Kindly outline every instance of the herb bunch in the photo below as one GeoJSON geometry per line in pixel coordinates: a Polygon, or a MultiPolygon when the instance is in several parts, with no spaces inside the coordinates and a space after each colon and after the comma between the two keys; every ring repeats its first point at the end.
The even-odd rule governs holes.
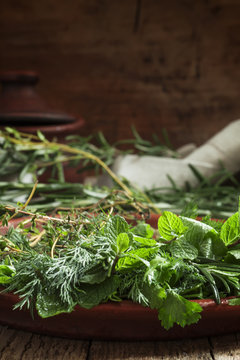
{"type": "Polygon", "coordinates": [[[71,210],[75,208],[86,207],[95,207],[98,202],[105,206],[115,206],[117,201],[118,210],[129,210],[129,199],[132,198],[132,203],[141,202],[144,207],[148,206],[156,212],[163,210],[170,210],[179,214],[186,208],[193,209],[197,204],[196,215],[203,216],[207,214],[217,218],[226,218],[233,214],[236,208],[236,200],[240,192],[239,180],[223,168],[211,178],[206,178],[192,166],[192,171],[199,181],[199,185],[193,188],[187,182],[184,188],[180,188],[175,184],[174,179],[171,179],[172,186],[168,188],[155,188],[144,192],[137,189],[131,184],[114,176],[109,168],[118,154],[130,152],[134,149],[120,150],[119,146],[123,143],[133,146],[138,153],[144,155],[168,156],[177,157],[178,155],[172,148],[167,137],[164,146],[156,136],[153,143],[143,139],[133,127],[134,139],[126,140],[111,146],[101,133],[97,134],[97,146],[94,137],[86,137],[72,136],[68,138],[68,145],[48,142],[40,132],[37,136],[20,133],[13,129],[7,127],[6,131],[0,131],[0,201],[14,205],[19,201],[24,201],[33,184],[26,184],[24,180],[26,174],[31,174],[33,182],[50,167],[52,174],[48,183],[39,183],[33,200],[31,203],[34,210],[47,212],[63,208],[71,210]],[[115,183],[112,188],[71,183],[65,182],[65,169],[64,165],[67,160],[70,167],[76,167],[78,172],[85,171],[94,168],[97,172],[101,166],[110,171],[109,175],[114,177],[115,183]],[[121,197],[121,205],[115,193],[120,191],[125,194],[125,201],[121,197]]]}
{"type": "MultiPolygon", "coordinates": [[[[122,216],[103,212],[94,217],[87,213],[75,211],[72,215],[54,218],[43,214],[36,213],[23,220],[16,228],[10,227],[7,233],[0,238],[0,253],[1,257],[0,274],[0,282],[6,289],[19,295],[20,299],[15,308],[28,307],[34,314],[35,308],[41,317],[45,318],[65,312],[70,313],[76,305],[89,309],[103,302],[128,299],[157,310],[159,319],[166,330],[177,324],[183,326],[195,323],[200,319],[202,309],[199,303],[189,300],[194,299],[212,298],[219,304],[222,297],[237,296],[228,303],[234,305],[240,305],[240,246],[239,242],[240,234],[239,211],[224,222],[216,222],[205,219],[199,221],[189,217],[179,217],[167,210],[159,218],[157,231],[144,221],[131,225],[122,216]]],[[[3,205],[1,219],[4,226],[12,216],[12,212],[3,205]]]]}
{"type": "MultiPolygon", "coordinates": [[[[118,212],[123,213],[130,210],[136,211],[136,203],[141,204],[143,209],[148,208],[154,212],[158,212],[166,210],[181,214],[183,211],[185,214],[195,212],[196,216],[202,216],[209,215],[214,218],[227,218],[235,212],[237,205],[237,198],[240,193],[240,186],[238,181],[232,182],[233,174],[228,174],[223,170],[220,176],[223,181],[231,181],[231,183],[226,184],[218,182],[213,183],[201,181],[194,189],[188,186],[182,189],[175,187],[153,189],[143,192],[126,183],[131,192],[130,197],[126,192],[116,185],[111,188],[75,183],[53,181],[48,183],[38,183],[34,197],[31,201],[31,208],[35,211],[51,212],[60,210],[71,211],[76,208],[92,211],[100,206],[106,209],[114,206],[118,212]]],[[[29,184],[18,182],[0,181],[0,198],[2,203],[9,204],[15,206],[19,201],[24,202],[33,186],[32,182],[29,184]]]]}
{"type": "Polygon", "coordinates": [[[1,178],[8,175],[17,176],[18,180],[22,181],[27,173],[31,173],[35,178],[41,175],[49,168],[51,168],[51,178],[64,183],[64,171],[63,164],[67,162],[69,167],[73,167],[79,173],[88,171],[92,169],[98,173],[104,163],[108,167],[112,165],[117,155],[135,152],[141,155],[150,155],[174,157],[178,157],[178,153],[170,148],[170,144],[165,133],[165,138],[166,146],[155,134],[153,137],[153,142],[145,140],[140,136],[133,126],[132,130],[134,138],[118,142],[112,145],[107,141],[102,132],[99,132],[95,135],[85,137],[74,135],[66,137],[66,142],[67,146],[54,141],[49,142],[40,131],[37,135],[33,135],[20,132],[13,128],[6,127],[5,131],[0,130],[0,164],[1,162],[0,175],[1,178]],[[121,149],[122,144],[128,144],[128,149],[121,149]]]}

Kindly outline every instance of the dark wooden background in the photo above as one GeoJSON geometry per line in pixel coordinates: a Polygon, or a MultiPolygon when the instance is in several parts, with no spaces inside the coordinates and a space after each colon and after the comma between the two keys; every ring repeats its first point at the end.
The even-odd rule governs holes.
{"type": "Polygon", "coordinates": [[[240,0],[67,0],[43,0],[39,1],[19,0],[0,1],[0,71],[11,70],[35,70],[40,74],[39,93],[44,96],[53,107],[77,116],[82,115],[86,120],[86,124],[82,132],[83,136],[101,129],[110,141],[130,137],[131,133],[130,125],[134,124],[142,136],[150,139],[153,132],[161,134],[161,129],[166,128],[173,143],[179,145],[192,141],[200,144],[231,121],[240,118],[240,0]]]}

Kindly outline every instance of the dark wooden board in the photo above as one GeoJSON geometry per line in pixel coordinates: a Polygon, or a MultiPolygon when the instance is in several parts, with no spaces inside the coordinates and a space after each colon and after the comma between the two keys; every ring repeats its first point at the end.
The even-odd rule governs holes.
{"type": "Polygon", "coordinates": [[[185,1],[125,0],[75,0],[67,1],[44,0],[39,2],[26,0],[1,1],[0,8],[0,70],[32,69],[38,71],[40,75],[39,91],[54,107],[67,112],[85,117],[87,124],[82,135],[102,129],[110,141],[131,136],[130,124],[134,124],[143,136],[150,138],[153,132],[160,134],[162,129],[166,127],[174,144],[179,145],[189,141],[194,141],[200,144],[231,121],[237,119],[240,113],[240,69],[239,65],[240,57],[239,35],[240,29],[240,2],[236,0],[185,1]]]}
{"type": "Polygon", "coordinates": [[[140,342],[109,342],[73,340],[34,334],[26,332],[14,330],[0,325],[0,360],[47,360],[138,360],[172,360],[176,359],[181,360],[191,360],[195,359],[204,360],[240,360],[240,347],[239,343],[240,337],[239,333],[230,335],[190,340],[172,341],[140,342]]]}

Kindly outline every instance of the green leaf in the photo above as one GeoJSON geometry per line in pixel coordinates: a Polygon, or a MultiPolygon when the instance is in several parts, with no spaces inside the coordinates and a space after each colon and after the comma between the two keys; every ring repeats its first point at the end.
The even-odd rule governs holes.
{"type": "Polygon", "coordinates": [[[109,239],[111,241],[115,243],[118,235],[121,233],[127,233],[129,230],[129,226],[125,219],[122,217],[118,215],[115,216],[110,218],[104,228],[104,233],[109,239]]]}
{"type": "Polygon", "coordinates": [[[159,217],[158,224],[158,229],[161,236],[165,239],[169,241],[182,234],[186,229],[181,219],[177,216],[171,212],[167,211],[164,211],[162,215],[162,216],[159,217]]]}
{"type": "Polygon", "coordinates": [[[229,249],[228,254],[232,254],[230,255],[234,256],[235,259],[240,260],[240,249],[232,249],[234,250],[230,250],[229,249]]]}
{"type": "Polygon", "coordinates": [[[146,238],[139,236],[133,235],[133,240],[137,241],[139,243],[143,246],[156,246],[157,244],[157,243],[154,239],[146,238]]]}
{"type": "Polygon", "coordinates": [[[72,312],[74,307],[77,304],[70,304],[72,305],[61,303],[61,302],[58,295],[49,294],[46,292],[42,292],[37,295],[36,306],[36,308],[40,317],[45,318],[51,317],[57,315],[61,313],[68,313],[72,312]]]}
{"type": "Polygon", "coordinates": [[[146,282],[143,286],[143,292],[144,294],[148,300],[148,301],[150,308],[155,309],[157,309],[161,307],[162,303],[163,300],[166,299],[167,295],[165,289],[162,287],[158,285],[154,284],[146,284],[146,282]]]}
{"type": "Polygon", "coordinates": [[[127,233],[120,233],[117,237],[116,244],[117,242],[117,253],[119,254],[125,251],[129,248],[130,241],[127,233]]]}
{"type": "Polygon", "coordinates": [[[77,301],[78,303],[81,307],[89,309],[97,305],[106,300],[113,294],[116,292],[119,285],[120,281],[118,276],[113,276],[110,278],[106,278],[103,282],[96,285],[84,284],[86,285],[81,286],[77,297],[77,301]]]}
{"type": "Polygon", "coordinates": [[[162,326],[167,330],[171,328],[175,323],[183,327],[197,322],[201,317],[200,312],[202,311],[202,307],[198,303],[187,300],[172,290],[168,290],[166,298],[161,302],[161,306],[158,309],[158,317],[161,322],[162,326]]]}
{"type": "Polygon", "coordinates": [[[152,238],[154,234],[154,229],[148,224],[144,223],[140,223],[132,229],[133,233],[138,236],[150,239],[152,238]]]}
{"type": "Polygon", "coordinates": [[[0,284],[6,284],[10,282],[12,277],[15,273],[15,268],[13,266],[7,265],[0,265],[0,284]]]}
{"type": "Polygon", "coordinates": [[[193,246],[198,250],[199,256],[203,256],[210,259],[216,259],[220,258],[226,254],[227,250],[226,246],[220,238],[218,232],[212,227],[199,221],[192,219],[186,218],[182,218],[185,225],[188,225],[188,230],[184,233],[184,237],[189,244],[193,246]]]}
{"type": "Polygon", "coordinates": [[[222,226],[220,236],[226,245],[230,245],[232,244],[239,239],[240,235],[240,234],[239,213],[237,212],[229,218],[226,221],[222,226]]]}
{"type": "Polygon", "coordinates": [[[238,305],[239,307],[240,303],[240,297],[236,297],[238,298],[229,299],[228,302],[228,304],[232,306],[237,306],[238,305]]]}
{"type": "Polygon", "coordinates": [[[85,283],[94,284],[100,283],[104,281],[108,274],[108,269],[104,269],[101,264],[99,265],[97,265],[88,272],[85,273],[81,278],[81,282],[85,283]]]}
{"type": "Polygon", "coordinates": [[[175,273],[174,265],[174,261],[170,258],[164,257],[157,255],[152,261],[151,259],[150,265],[147,270],[145,274],[144,279],[150,284],[164,285],[164,283],[169,282],[171,278],[175,273]]]}
{"type": "Polygon", "coordinates": [[[125,256],[120,258],[117,263],[116,268],[117,271],[127,270],[141,266],[143,264],[148,265],[147,261],[152,255],[156,253],[158,249],[156,248],[138,248],[140,249],[133,250],[128,252],[125,256]]]}
{"type": "Polygon", "coordinates": [[[38,129],[37,134],[38,138],[43,142],[46,142],[47,140],[43,133],[39,130],[38,129]]]}
{"type": "Polygon", "coordinates": [[[223,241],[218,237],[212,236],[212,234],[210,233],[204,237],[199,243],[199,255],[201,255],[209,259],[211,259],[215,260],[220,259],[227,253],[227,249],[223,241]]]}
{"type": "Polygon", "coordinates": [[[202,232],[202,234],[206,234],[210,232],[217,235],[218,233],[213,227],[198,220],[193,219],[185,217],[181,217],[182,220],[184,225],[186,225],[188,227],[194,227],[198,229],[198,230],[202,232]]]}
{"type": "Polygon", "coordinates": [[[184,238],[180,238],[170,243],[169,248],[172,256],[178,258],[193,260],[193,259],[197,258],[198,254],[198,251],[196,247],[192,245],[184,238]]]}

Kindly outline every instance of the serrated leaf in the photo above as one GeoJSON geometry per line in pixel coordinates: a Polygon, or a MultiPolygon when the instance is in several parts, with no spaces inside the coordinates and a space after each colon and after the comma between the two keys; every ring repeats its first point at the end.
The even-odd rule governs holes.
{"type": "Polygon", "coordinates": [[[143,286],[143,292],[146,297],[148,300],[149,306],[153,309],[158,309],[161,305],[163,300],[166,299],[167,295],[165,289],[162,287],[158,285],[154,284],[146,284],[146,282],[143,286]]]}
{"type": "Polygon", "coordinates": [[[222,226],[220,234],[221,239],[223,240],[226,245],[230,245],[234,243],[240,236],[240,231],[239,216],[238,212],[237,212],[229,218],[226,221],[222,226]]]}
{"type": "Polygon", "coordinates": [[[197,258],[198,254],[198,251],[196,247],[192,245],[184,238],[180,238],[176,240],[171,242],[171,243],[169,246],[170,251],[172,256],[178,258],[193,260],[193,259],[197,258]]]}
{"type": "Polygon", "coordinates": [[[186,229],[186,228],[183,224],[182,220],[176,215],[171,212],[167,211],[164,211],[162,215],[162,216],[159,217],[158,224],[158,229],[161,236],[165,239],[169,241],[182,234],[186,229]]]}
{"type": "Polygon", "coordinates": [[[88,284],[81,286],[78,296],[77,303],[82,307],[89,309],[99,304],[105,300],[106,300],[117,290],[120,281],[118,276],[113,276],[110,278],[106,278],[103,282],[96,285],[92,285],[88,284]]]}
{"type": "Polygon", "coordinates": [[[144,263],[145,265],[149,265],[147,260],[155,253],[157,252],[157,248],[140,248],[135,250],[129,251],[126,255],[126,256],[120,258],[117,263],[116,268],[117,271],[128,270],[132,268],[138,267],[142,265],[144,263]]]}
{"type": "Polygon", "coordinates": [[[193,219],[185,217],[181,217],[183,224],[189,227],[189,226],[193,226],[197,228],[202,231],[203,235],[204,234],[211,232],[217,235],[218,233],[213,227],[198,220],[193,219]]]}
{"type": "Polygon", "coordinates": [[[184,233],[184,237],[189,244],[195,247],[198,251],[200,256],[203,256],[210,259],[217,259],[225,255],[227,251],[226,246],[220,238],[218,232],[212,227],[197,220],[186,218],[182,218],[185,225],[188,225],[188,230],[184,233]]]}
{"type": "Polygon", "coordinates": [[[148,283],[149,284],[154,284],[162,285],[170,280],[175,271],[172,267],[172,260],[158,255],[152,260],[151,259],[150,265],[147,270],[145,274],[144,278],[148,283]]]}
{"type": "Polygon", "coordinates": [[[125,251],[129,248],[130,241],[129,237],[127,233],[121,233],[119,234],[118,235],[116,240],[117,248],[117,253],[119,254],[125,251]]]}
{"type": "Polygon", "coordinates": [[[59,297],[55,295],[46,293],[47,292],[42,292],[37,295],[36,306],[36,308],[40,317],[45,318],[51,317],[62,313],[68,313],[72,312],[74,307],[77,304],[70,304],[72,305],[61,303],[59,297]]]}
{"type": "Polygon", "coordinates": [[[198,303],[189,301],[184,298],[175,292],[170,289],[167,293],[167,297],[162,301],[161,305],[158,309],[158,317],[161,322],[162,326],[167,330],[171,328],[175,323],[183,327],[197,322],[201,317],[200,312],[202,311],[202,307],[198,303]]]}
{"type": "Polygon", "coordinates": [[[133,228],[133,233],[138,236],[151,239],[153,237],[154,233],[154,229],[148,224],[144,223],[141,223],[139,224],[133,228]]]}
{"type": "Polygon", "coordinates": [[[137,241],[139,243],[143,246],[156,246],[157,244],[156,240],[142,237],[140,236],[133,235],[133,240],[137,241]]]}
{"type": "Polygon", "coordinates": [[[115,243],[118,235],[121,233],[127,233],[129,229],[129,225],[128,224],[124,218],[118,215],[117,215],[113,217],[109,219],[109,220],[105,226],[104,231],[105,236],[107,236],[111,242],[115,243]]]}

